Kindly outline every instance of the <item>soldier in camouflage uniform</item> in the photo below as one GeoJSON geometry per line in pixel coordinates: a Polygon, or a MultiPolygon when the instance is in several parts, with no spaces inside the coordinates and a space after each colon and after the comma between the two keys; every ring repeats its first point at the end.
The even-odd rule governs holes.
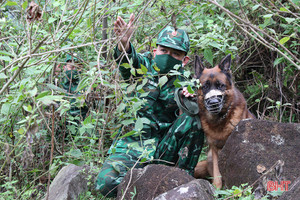
{"type": "MultiPolygon", "coordinates": [[[[158,82],[160,74],[166,74],[176,65],[184,66],[188,62],[189,58],[187,54],[189,50],[189,38],[185,31],[168,27],[161,31],[157,40],[157,49],[153,49],[154,58],[150,52],[142,54],[138,54],[130,43],[130,38],[133,31],[132,23],[135,18],[131,15],[129,23],[125,23],[120,16],[115,23],[115,33],[120,36],[124,36],[121,41],[115,49],[114,56],[119,64],[128,63],[128,59],[124,57],[122,52],[126,51],[128,58],[133,60],[133,67],[140,68],[142,64],[147,68],[147,72],[149,79],[147,83],[143,88],[144,92],[149,92],[147,96],[142,98],[147,100],[146,104],[138,113],[139,117],[147,118],[151,123],[143,125],[142,134],[134,134],[130,136],[119,139],[115,139],[109,151],[109,155],[105,161],[96,181],[96,189],[108,197],[114,197],[117,193],[116,187],[121,182],[127,171],[134,167],[143,167],[145,163],[138,162],[143,158],[149,160],[157,160],[161,163],[180,167],[193,175],[194,170],[201,152],[204,136],[203,132],[197,119],[185,113],[179,115],[179,110],[174,98],[175,88],[174,81],[177,79],[183,81],[181,76],[169,76],[167,83],[162,86],[158,86],[158,82]],[[125,30],[127,34],[123,34],[125,30]]],[[[119,69],[122,76],[125,80],[131,77],[130,69],[120,66],[119,69]]],[[[178,71],[183,74],[183,67],[179,67],[178,71]]]]}
{"type": "MultiPolygon", "coordinates": [[[[82,66],[81,62],[79,61],[78,56],[76,53],[72,54],[73,55],[68,54],[66,58],[66,65],[63,66],[63,72],[64,70],[63,76],[60,81],[60,85],[66,92],[67,90],[67,96],[75,97],[79,93],[75,93],[75,92],[80,81],[80,74],[82,66]]],[[[88,111],[88,107],[86,106],[81,107],[75,106],[76,100],[75,98],[71,98],[70,101],[71,107],[68,113],[74,117],[80,117],[82,121],[83,120],[84,120],[88,111]]],[[[55,72],[58,72],[57,68],[55,72]]]]}

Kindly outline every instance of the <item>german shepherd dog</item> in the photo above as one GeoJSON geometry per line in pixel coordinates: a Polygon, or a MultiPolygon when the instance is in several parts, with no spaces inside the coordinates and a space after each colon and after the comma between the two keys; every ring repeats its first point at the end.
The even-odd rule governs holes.
{"type": "Polygon", "coordinates": [[[218,153],[223,147],[227,139],[235,127],[242,119],[251,118],[255,118],[249,111],[247,108],[246,102],[240,91],[235,87],[231,77],[231,72],[230,68],[231,62],[231,56],[229,53],[216,67],[209,69],[204,67],[203,63],[201,61],[199,56],[196,56],[195,63],[195,75],[197,79],[199,79],[201,86],[198,90],[198,96],[197,98],[200,112],[199,113],[201,124],[206,136],[209,147],[208,157],[206,161],[199,162],[195,168],[194,176],[197,178],[204,178],[208,175],[213,176],[213,184],[218,188],[222,188],[222,180],[218,164],[218,153]]]}

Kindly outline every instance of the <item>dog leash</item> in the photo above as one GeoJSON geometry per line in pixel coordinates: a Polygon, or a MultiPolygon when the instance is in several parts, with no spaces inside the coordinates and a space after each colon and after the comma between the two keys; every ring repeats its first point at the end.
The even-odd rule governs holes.
{"type": "Polygon", "coordinates": [[[181,110],[188,115],[195,118],[197,122],[197,128],[200,129],[201,129],[201,122],[198,113],[199,113],[199,109],[198,105],[197,100],[193,100],[196,98],[188,98],[183,95],[182,94],[182,88],[179,88],[175,90],[175,95],[174,93],[175,99],[175,100],[180,110],[181,110]]]}

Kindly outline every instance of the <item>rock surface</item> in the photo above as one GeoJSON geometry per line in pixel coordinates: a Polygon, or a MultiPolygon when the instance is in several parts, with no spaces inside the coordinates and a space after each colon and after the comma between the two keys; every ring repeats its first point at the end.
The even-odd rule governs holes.
{"type": "MultiPolygon", "coordinates": [[[[279,171],[274,169],[277,180],[284,180],[293,182],[296,178],[300,176],[300,124],[282,123],[272,122],[257,120],[243,120],[237,125],[235,129],[229,137],[225,145],[219,155],[219,166],[222,177],[227,187],[238,186],[244,183],[252,184],[261,176],[263,171],[266,171],[273,166],[279,160],[283,161],[283,165],[279,171]]],[[[271,177],[267,180],[276,180],[271,177]]]]}
{"type": "Polygon", "coordinates": [[[79,194],[86,191],[87,189],[87,180],[89,168],[88,166],[77,166],[73,164],[70,164],[70,165],[63,167],[56,176],[52,183],[51,183],[49,192],[49,196],[48,200],[69,200],[78,199],[79,194]]]}
{"type": "Polygon", "coordinates": [[[290,186],[289,184],[288,191],[286,191],[282,194],[278,200],[293,200],[300,199],[300,175],[290,186]]]}
{"type": "Polygon", "coordinates": [[[177,187],[167,192],[160,195],[153,200],[214,200],[214,187],[206,180],[201,179],[197,179],[190,182],[177,187]]]}
{"type": "Polygon", "coordinates": [[[159,195],[181,185],[189,182],[196,179],[183,170],[178,168],[162,165],[150,164],[143,168],[135,169],[131,171],[128,171],[120,185],[118,187],[118,194],[117,199],[121,199],[125,190],[126,192],[124,196],[124,199],[149,200],[153,199],[159,195]]]}

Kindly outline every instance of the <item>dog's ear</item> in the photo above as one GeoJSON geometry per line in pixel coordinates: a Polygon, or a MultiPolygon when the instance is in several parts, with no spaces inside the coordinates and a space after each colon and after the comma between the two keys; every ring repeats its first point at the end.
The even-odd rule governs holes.
{"type": "Polygon", "coordinates": [[[200,57],[197,55],[195,55],[195,65],[194,63],[195,71],[195,75],[197,79],[199,79],[202,73],[202,72],[204,69],[205,68],[202,62],[200,57]]]}
{"type": "Polygon", "coordinates": [[[224,58],[223,58],[219,65],[219,67],[222,71],[226,73],[230,73],[231,59],[231,54],[229,54],[224,58]]]}

